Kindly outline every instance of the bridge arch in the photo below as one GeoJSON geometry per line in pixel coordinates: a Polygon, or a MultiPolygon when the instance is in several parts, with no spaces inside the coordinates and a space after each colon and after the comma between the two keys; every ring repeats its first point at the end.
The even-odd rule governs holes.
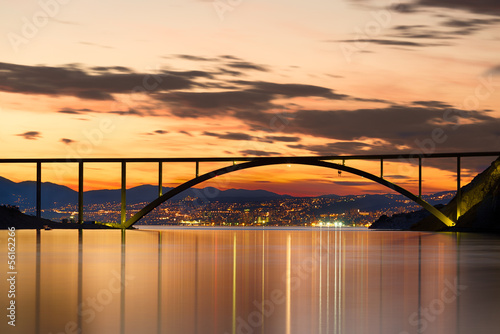
{"type": "Polygon", "coordinates": [[[356,168],[312,158],[308,159],[280,158],[270,158],[268,159],[261,159],[242,163],[218,169],[208,173],[204,174],[184,183],[167,192],[151,202],[125,222],[123,228],[129,228],[151,211],[169,199],[182,192],[198,184],[218,176],[245,169],[271,165],[286,164],[296,164],[316,166],[329,168],[343,171],[369,179],[385,186],[401,194],[417,203],[449,227],[455,224],[446,215],[424,200],[405,189],[397,185],[382,178],[356,168]]]}

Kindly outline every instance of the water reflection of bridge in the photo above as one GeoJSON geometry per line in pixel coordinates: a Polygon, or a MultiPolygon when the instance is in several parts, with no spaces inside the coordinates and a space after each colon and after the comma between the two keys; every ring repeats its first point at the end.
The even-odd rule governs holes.
{"type": "Polygon", "coordinates": [[[457,221],[461,214],[459,204],[455,217],[448,217],[422,199],[422,183],[423,179],[422,172],[423,160],[449,158],[456,158],[457,203],[461,203],[461,159],[465,157],[485,157],[500,156],[500,152],[468,152],[464,153],[402,154],[334,156],[271,157],[227,157],[205,158],[93,158],[71,159],[0,159],[0,164],[15,163],[31,163],[36,164],[36,216],[41,218],[41,202],[42,164],[62,163],[67,164],[78,164],[78,220],[82,224],[84,215],[83,208],[84,164],[89,163],[121,163],[121,220],[119,226],[123,228],[128,228],[154,209],[172,197],[200,183],[222,175],[250,168],[283,164],[295,164],[324,167],[354,174],[376,182],[399,193],[416,202],[448,226],[452,226],[457,221]],[[154,163],[158,165],[158,198],[157,198],[127,220],[126,209],[126,187],[127,163],[154,163]],[[394,161],[404,164],[410,163],[418,166],[418,194],[414,194],[408,190],[389,181],[384,176],[384,161],[394,161]],[[195,164],[195,177],[189,181],[180,185],[166,193],[163,193],[163,164],[178,162],[190,162],[195,164]],[[348,166],[346,163],[353,160],[380,161],[380,175],[375,175],[360,169],[348,166]],[[207,162],[229,162],[229,166],[212,171],[203,175],[199,174],[200,164],[207,162]]]}

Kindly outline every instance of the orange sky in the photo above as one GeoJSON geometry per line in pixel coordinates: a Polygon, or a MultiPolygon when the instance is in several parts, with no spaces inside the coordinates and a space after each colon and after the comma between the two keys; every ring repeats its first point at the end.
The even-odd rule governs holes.
{"type": "MultiPolygon", "coordinates": [[[[498,60],[500,45],[500,6],[494,0],[468,1],[437,0],[387,1],[350,0],[334,1],[261,1],[189,0],[125,2],[121,1],[40,1],[24,0],[4,4],[0,16],[4,38],[0,39],[0,151],[3,158],[54,157],[179,157],[331,155],[423,152],[500,151],[500,64],[498,60]]],[[[360,178],[313,167],[279,166],[234,173],[222,188],[262,189],[298,195],[336,194],[388,192],[378,185],[364,182],[360,178]]],[[[455,186],[452,160],[424,167],[424,192],[452,190],[455,186]]],[[[86,167],[86,189],[116,187],[119,183],[119,165],[90,166],[86,167]]],[[[415,190],[415,168],[388,162],[385,168],[387,176],[396,175],[394,182],[415,190]]],[[[45,166],[42,179],[75,187],[76,168],[45,166]]],[[[156,165],[130,166],[128,184],[156,183],[156,165]]],[[[194,165],[165,165],[165,185],[172,186],[194,175],[194,165]]],[[[0,166],[0,175],[19,181],[34,178],[34,166],[0,166]]],[[[488,160],[464,162],[464,181],[488,165],[488,160]]],[[[378,163],[355,162],[355,166],[378,172],[378,163]]],[[[210,165],[202,166],[203,171],[210,171],[210,165]]]]}

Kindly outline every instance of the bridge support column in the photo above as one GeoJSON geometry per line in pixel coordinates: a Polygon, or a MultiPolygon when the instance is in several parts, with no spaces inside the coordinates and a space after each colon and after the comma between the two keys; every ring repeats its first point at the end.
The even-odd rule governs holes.
{"type": "Polygon", "coordinates": [[[78,223],[82,224],[83,222],[83,191],[84,179],[83,181],[84,175],[84,163],[81,161],[79,162],[78,183],[78,223]]]}
{"type": "Polygon", "coordinates": [[[196,161],[196,177],[200,176],[199,175],[199,161],[196,161]]]}
{"type": "Polygon", "coordinates": [[[158,169],[158,197],[161,197],[163,195],[162,186],[162,169],[163,163],[161,162],[159,162],[158,169]]]}
{"type": "Polygon", "coordinates": [[[126,162],[123,161],[121,164],[121,222],[122,228],[125,224],[126,220],[126,162]]]}
{"type": "Polygon", "coordinates": [[[383,178],[384,173],[383,166],[383,159],[380,159],[380,178],[384,179],[383,178]]]}
{"type": "Polygon", "coordinates": [[[422,159],[423,158],[419,157],[419,198],[423,197],[422,196],[422,159]]]}
{"type": "Polygon", "coordinates": [[[460,209],[461,203],[461,159],[459,155],[457,158],[457,192],[456,196],[457,202],[456,223],[461,215],[461,211],[460,209]]]}
{"type": "Polygon", "coordinates": [[[36,216],[37,218],[41,218],[41,162],[37,162],[36,183],[36,216]]]}

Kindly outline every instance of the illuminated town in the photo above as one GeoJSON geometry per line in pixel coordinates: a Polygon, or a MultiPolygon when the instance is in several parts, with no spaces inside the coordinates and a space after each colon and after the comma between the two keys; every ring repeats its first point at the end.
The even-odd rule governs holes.
{"type": "MultiPolygon", "coordinates": [[[[420,210],[419,206],[411,201],[398,195],[387,194],[383,195],[392,204],[374,209],[362,208],[361,201],[371,200],[370,195],[330,196],[318,197],[287,198],[262,201],[243,202],[239,203],[212,201],[203,203],[199,198],[189,196],[179,201],[165,203],[142,219],[138,225],[219,226],[368,226],[383,215],[390,216],[396,214],[420,210]]],[[[87,223],[102,222],[118,222],[120,218],[121,207],[119,202],[86,205],[84,219],[87,223]]],[[[60,208],[43,211],[43,217],[57,221],[70,222],[76,220],[77,205],[68,205],[60,208]]],[[[452,197],[452,193],[440,193],[424,197],[434,203],[446,203],[452,197]]],[[[131,216],[145,206],[146,202],[127,205],[127,217],[131,216]]],[[[29,214],[34,212],[34,208],[30,208],[24,211],[29,214]]]]}

